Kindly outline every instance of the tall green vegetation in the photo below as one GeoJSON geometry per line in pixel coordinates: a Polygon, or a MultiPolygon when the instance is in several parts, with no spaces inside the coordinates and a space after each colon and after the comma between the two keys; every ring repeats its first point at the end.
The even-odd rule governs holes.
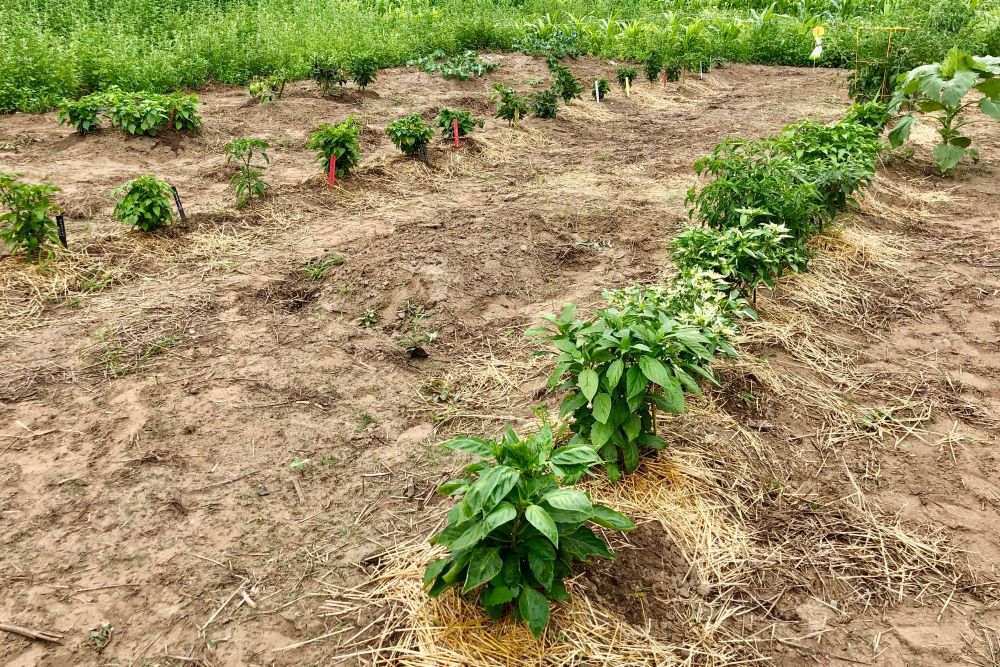
{"type": "Polygon", "coordinates": [[[398,65],[433,54],[460,55],[469,50],[523,50],[556,57],[586,53],[647,64],[652,72],[657,58],[697,72],[723,60],[810,66],[811,28],[821,23],[827,28],[820,65],[854,68],[857,53],[863,63],[853,85],[859,94],[870,95],[891,87],[897,75],[921,64],[940,60],[954,44],[974,53],[1000,53],[1000,33],[994,9],[964,0],[916,0],[907,4],[880,0],[666,0],[533,0],[523,3],[506,0],[409,0],[366,2],[275,0],[236,2],[208,0],[0,0],[0,112],[48,110],[67,98],[72,99],[116,85],[127,91],[165,92],[198,86],[211,79],[246,86],[252,79],[283,71],[292,79],[305,79],[313,72],[325,83],[341,81],[341,67],[359,86],[371,85],[378,68],[398,65]],[[888,32],[866,29],[881,26],[906,26],[910,30],[894,33],[888,49],[888,32]]]}

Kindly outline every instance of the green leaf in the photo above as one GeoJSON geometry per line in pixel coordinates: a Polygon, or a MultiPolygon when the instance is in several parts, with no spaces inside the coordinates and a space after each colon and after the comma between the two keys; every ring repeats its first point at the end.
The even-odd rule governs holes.
{"type": "Polygon", "coordinates": [[[619,358],[610,364],[605,372],[605,377],[606,385],[609,390],[613,390],[619,382],[624,370],[624,364],[619,358]]]}
{"type": "Polygon", "coordinates": [[[642,371],[639,366],[631,366],[626,373],[626,394],[628,398],[632,398],[641,394],[645,391],[647,381],[642,371]]]}
{"type": "Polygon", "coordinates": [[[599,378],[596,372],[591,369],[585,369],[580,372],[578,379],[578,385],[587,401],[591,401],[596,394],[599,386],[599,378]]]}
{"type": "Polygon", "coordinates": [[[542,508],[533,504],[527,507],[525,511],[525,517],[531,525],[535,527],[539,532],[550,540],[554,545],[558,546],[558,531],[555,522],[549,514],[542,508]]]}
{"type": "MultiPolygon", "coordinates": [[[[992,100],[1000,101],[1000,77],[993,77],[980,82],[974,87],[977,89],[988,98],[992,100]]],[[[980,108],[982,108],[982,103],[980,100],[980,108]]]]}
{"type": "Polygon", "coordinates": [[[524,619],[533,635],[537,637],[541,636],[549,619],[549,604],[543,595],[534,589],[527,587],[522,591],[518,601],[518,609],[522,618],[524,619]]]}
{"type": "Polygon", "coordinates": [[[641,417],[637,414],[631,413],[621,427],[625,435],[628,440],[635,440],[639,435],[641,431],[641,417]]]}
{"type": "Polygon", "coordinates": [[[498,547],[478,548],[473,553],[468,566],[465,583],[461,592],[467,593],[492,579],[500,573],[503,564],[498,547]]]}
{"type": "Polygon", "coordinates": [[[654,383],[664,387],[672,381],[672,377],[660,361],[652,357],[647,356],[639,357],[639,366],[644,376],[649,380],[654,383]]]}
{"type": "MultiPolygon", "coordinates": [[[[516,510],[512,504],[507,502],[503,502],[498,505],[495,510],[486,517],[481,524],[484,530],[484,537],[500,526],[505,524],[513,520],[517,514],[516,510]]],[[[454,546],[453,549],[458,549],[454,546]]]]}
{"type": "Polygon", "coordinates": [[[607,545],[586,526],[581,526],[573,532],[562,536],[562,551],[576,558],[583,560],[592,555],[611,559],[614,555],[608,550],[607,545]]]}
{"type": "Polygon", "coordinates": [[[587,404],[587,398],[580,392],[571,392],[563,401],[560,407],[559,416],[561,418],[568,414],[575,412],[579,408],[587,404]]]}
{"type": "Polygon", "coordinates": [[[603,424],[607,424],[611,410],[611,398],[609,394],[602,392],[596,395],[593,400],[593,415],[596,420],[603,424]]]}
{"type": "MultiPolygon", "coordinates": [[[[978,105],[982,112],[995,120],[1000,121],[1000,102],[990,100],[990,99],[983,98],[979,100],[978,105]]],[[[1000,84],[1000,78],[991,80],[999,82],[1000,84]]]]}
{"type": "Polygon", "coordinates": [[[623,515],[603,505],[597,504],[593,504],[594,515],[591,520],[601,526],[611,529],[623,531],[633,530],[636,526],[632,521],[623,515]]]}
{"type": "Polygon", "coordinates": [[[492,458],[493,452],[491,443],[485,439],[471,436],[461,436],[445,442],[443,446],[449,449],[466,453],[482,458],[492,458]]]}
{"type": "Polygon", "coordinates": [[[530,570],[539,584],[546,590],[550,589],[553,578],[556,555],[555,547],[550,542],[540,539],[532,539],[527,542],[528,551],[527,558],[530,570]]]}
{"type": "Polygon", "coordinates": [[[554,508],[562,510],[584,513],[590,515],[593,510],[591,502],[585,493],[579,490],[562,488],[551,491],[543,496],[542,500],[554,508]]]}
{"type": "Polygon", "coordinates": [[[514,594],[507,586],[493,586],[485,589],[480,596],[480,600],[485,607],[497,607],[506,604],[514,599],[514,594]]]}
{"type": "Polygon", "coordinates": [[[423,578],[423,585],[425,589],[430,587],[447,565],[451,562],[450,558],[435,559],[428,565],[423,578]]]}
{"type": "Polygon", "coordinates": [[[570,445],[562,447],[554,451],[550,461],[557,466],[586,465],[595,465],[600,463],[601,459],[593,448],[584,444],[578,445],[570,445]]]}
{"type": "Polygon", "coordinates": [[[888,134],[888,138],[892,147],[899,147],[909,138],[915,118],[909,114],[902,117],[888,134]]]}
{"type": "Polygon", "coordinates": [[[437,493],[446,496],[452,496],[464,492],[468,485],[468,481],[463,479],[456,479],[444,483],[437,487],[437,493]]]}
{"type": "Polygon", "coordinates": [[[955,167],[965,154],[965,149],[959,146],[943,143],[936,146],[933,151],[933,155],[942,173],[946,173],[955,167]]]}
{"type": "Polygon", "coordinates": [[[635,471],[638,467],[640,460],[638,447],[635,441],[629,441],[622,444],[621,448],[623,457],[623,462],[626,472],[630,473],[635,471]]]}
{"type": "Polygon", "coordinates": [[[614,425],[598,422],[593,425],[591,432],[591,440],[595,449],[599,449],[611,439],[614,433],[615,429],[614,425]]]}

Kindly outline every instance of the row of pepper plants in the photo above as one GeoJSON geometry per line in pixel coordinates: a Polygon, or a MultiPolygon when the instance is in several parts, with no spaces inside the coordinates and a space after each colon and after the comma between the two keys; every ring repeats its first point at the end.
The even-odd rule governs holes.
{"type": "Polygon", "coordinates": [[[478,602],[492,620],[512,614],[539,637],[549,621],[550,603],[568,598],[565,582],[578,562],[614,556],[596,527],[627,532],[636,526],[629,518],[593,501],[585,491],[573,487],[582,477],[604,475],[612,483],[637,470],[642,460],[669,446],[657,433],[656,413],[682,414],[688,395],[701,396],[703,384],[718,384],[711,366],[718,355],[736,355],[733,345],[742,318],[753,317],[758,288],[772,285],[784,272],[806,270],[811,252],[808,241],[854,202],[852,195],[871,181],[882,145],[880,135],[890,116],[884,105],[855,105],[843,120],[829,125],[801,120],[774,136],[752,141],[730,138],[695,163],[698,173],[712,178],[703,187],[690,189],[687,198],[692,225],[673,240],[669,254],[677,270],[659,285],[627,287],[604,292],[604,307],[585,317],[573,303],[558,314],[543,315],[546,323],[527,332],[539,342],[539,354],[553,356],[549,387],[563,396],[558,419],[534,433],[518,435],[510,426],[499,439],[462,435],[443,444],[446,448],[475,457],[462,476],[439,487],[439,493],[458,499],[450,509],[445,527],[430,539],[448,552],[429,564],[424,577],[425,590],[433,597],[454,586],[462,595],[478,602]]]}

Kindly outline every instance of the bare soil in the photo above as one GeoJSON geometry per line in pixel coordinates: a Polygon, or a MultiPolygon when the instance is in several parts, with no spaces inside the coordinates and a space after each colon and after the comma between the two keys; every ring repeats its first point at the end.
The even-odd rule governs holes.
{"type": "MultiPolygon", "coordinates": [[[[667,268],[666,245],[686,219],[684,192],[697,181],[690,164],[726,136],[764,136],[801,117],[832,121],[847,107],[843,72],[734,65],[664,86],[640,82],[630,100],[616,89],[604,104],[575,100],[554,120],[525,119],[517,129],[492,119],[457,151],[436,141],[426,166],[395,151],[382,128],[404,114],[419,112],[431,121],[440,107],[467,108],[490,118],[489,86],[500,79],[528,91],[549,85],[545,61],[505,54],[496,73],[463,84],[404,69],[383,71],[373,88],[324,99],[310,82],[289,84],[284,100],[260,106],[238,87],[200,90],[205,127],[199,134],[127,139],[110,129],[83,138],[56,124],[54,114],[0,117],[0,167],[61,186],[71,252],[38,269],[19,258],[0,259],[0,622],[63,634],[61,645],[0,632],[0,663],[7,665],[330,665],[343,635],[287,648],[335,631],[343,620],[319,614],[330,587],[362,581],[366,560],[401,540],[426,533],[443,505],[432,491],[456,466],[433,443],[458,431],[489,431],[534,420],[529,407],[545,400],[545,368],[521,335],[538,314],[571,300],[592,304],[606,287],[653,280],[667,268]],[[112,189],[150,170],[177,185],[190,219],[147,237],[125,230],[111,218],[112,189]],[[330,190],[305,142],[316,123],[340,121],[353,112],[364,126],[360,170],[330,190]],[[272,142],[267,200],[235,210],[221,147],[237,136],[259,136],[272,142]],[[410,359],[400,341],[415,331],[436,334],[425,359],[410,359]],[[345,260],[317,278],[304,269],[334,255],[345,260]]],[[[871,282],[860,320],[824,320],[859,374],[883,384],[831,386],[856,402],[890,394],[911,401],[900,419],[930,408],[919,429],[879,445],[839,443],[835,451],[795,435],[816,432],[823,420],[775,400],[747,374],[724,374],[724,407],[780,447],[792,474],[836,498],[845,466],[872,505],[921,530],[931,527],[967,553],[970,586],[942,604],[904,598],[889,607],[843,611],[813,600],[823,577],[787,590],[774,581],[774,608],[802,632],[769,647],[777,664],[997,665],[997,598],[988,586],[1000,553],[996,472],[1000,427],[1000,131],[986,125],[972,129],[984,162],[963,166],[958,179],[940,179],[931,172],[929,135],[918,132],[915,155],[891,160],[881,171],[855,223],[902,240],[904,270],[895,283],[871,282]]],[[[630,622],[670,635],[673,600],[711,596],[666,537],[644,523],[613,562],[584,573],[581,589],[630,622]]],[[[613,74],[614,65],[583,59],[572,67],[586,81],[613,74]]],[[[777,347],[758,349],[776,369],[795,366],[795,356],[777,347]]],[[[779,531],[793,520],[776,514],[761,521],[779,531]]]]}

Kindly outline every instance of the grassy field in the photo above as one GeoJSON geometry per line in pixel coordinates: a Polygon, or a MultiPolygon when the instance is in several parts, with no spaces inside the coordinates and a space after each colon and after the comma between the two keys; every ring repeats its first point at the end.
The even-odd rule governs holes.
{"type": "Polygon", "coordinates": [[[386,68],[439,49],[448,53],[468,49],[522,50],[542,54],[587,54],[641,62],[654,50],[695,70],[720,60],[767,64],[808,65],[813,47],[812,28],[822,24],[827,31],[820,66],[853,67],[859,58],[864,64],[860,83],[869,89],[883,80],[886,68],[892,74],[940,57],[956,43],[972,53],[1000,53],[1000,13],[996,0],[922,0],[906,3],[887,0],[782,0],[773,4],[757,0],[683,0],[624,2],[620,0],[314,0],[163,0],[0,0],[0,112],[48,110],[62,99],[117,85],[128,90],[164,91],[196,87],[212,80],[241,84],[255,76],[284,70],[294,78],[305,78],[312,57],[371,54],[386,68]],[[890,49],[886,31],[870,29],[888,25],[908,28],[895,34],[890,49]]]}

